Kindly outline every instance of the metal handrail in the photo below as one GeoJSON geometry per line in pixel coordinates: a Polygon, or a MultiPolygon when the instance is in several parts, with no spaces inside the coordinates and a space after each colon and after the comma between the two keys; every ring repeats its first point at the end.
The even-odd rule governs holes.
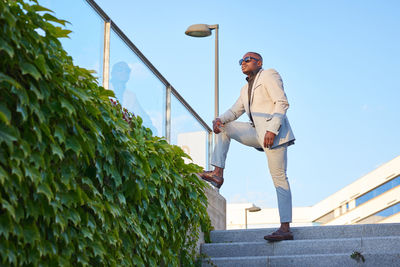
{"type": "Polygon", "coordinates": [[[114,31],[124,42],[140,59],[153,73],[166,87],[170,87],[172,93],[177,99],[192,115],[209,133],[213,131],[211,129],[208,125],[197,113],[189,104],[167,80],[154,66],[143,54],[124,33],[111,19],[94,0],[85,0],[96,12],[103,20],[110,23],[111,27],[114,31]]]}

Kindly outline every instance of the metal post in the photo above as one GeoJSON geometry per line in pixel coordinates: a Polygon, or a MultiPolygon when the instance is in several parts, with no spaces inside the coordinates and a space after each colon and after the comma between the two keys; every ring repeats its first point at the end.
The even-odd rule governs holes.
{"type": "Polygon", "coordinates": [[[219,38],[218,33],[219,29],[219,25],[217,23],[215,30],[216,31],[215,38],[215,118],[218,117],[219,113],[219,45],[218,47],[219,38]]]}
{"type": "Polygon", "coordinates": [[[172,87],[168,86],[166,88],[166,98],[165,109],[166,107],[165,114],[165,133],[166,139],[168,143],[171,143],[171,88],[172,87]]]}
{"type": "MultiPolygon", "coordinates": [[[[214,91],[215,107],[214,118],[217,118],[219,114],[219,45],[218,47],[219,41],[219,24],[214,24],[216,25],[209,25],[210,30],[211,29],[215,29],[215,93],[214,91]]],[[[214,145],[215,143],[216,145],[217,141],[216,135],[214,135],[214,145]]]]}
{"type": "Polygon", "coordinates": [[[207,141],[208,145],[208,170],[211,170],[211,161],[212,155],[213,149],[212,151],[213,147],[212,141],[213,139],[213,133],[211,130],[208,134],[208,143],[207,141]]]}
{"type": "Polygon", "coordinates": [[[245,208],[245,229],[249,228],[247,226],[247,208],[245,208]]]}
{"type": "Polygon", "coordinates": [[[104,42],[103,61],[103,86],[105,89],[109,89],[109,80],[110,60],[110,29],[111,23],[106,21],[104,23],[104,42]]]}
{"type": "Polygon", "coordinates": [[[215,111],[214,118],[218,117],[219,113],[219,49],[218,45],[219,41],[219,24],[214,24],[216,25],[208,25],[209,29],[215,29],[215,93],[214,100],[215,98],[215,111]]]}

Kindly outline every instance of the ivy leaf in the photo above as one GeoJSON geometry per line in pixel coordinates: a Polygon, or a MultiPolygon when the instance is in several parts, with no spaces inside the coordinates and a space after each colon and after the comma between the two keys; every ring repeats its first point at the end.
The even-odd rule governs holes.
{"type": "Polygon", "coordinates": [[[124,205],[126,205],[126,199],[122,193],[118,193],[117,196],[119,200],[120,203],[124,205]]]}
{"type": "Polygon", "coordinates": [[[23,230],[24,236],[25,241],[30,244],[33,245],[36,240],[37,242],[40,238],[40,235],[38,229],[35,224],[30,224],[32,225],[26,225],[23,230]]]}
{"type": "Polygon", "coordinates": [[[31,155],[31,148],[28,142],[24,140],[20,140],[20,148],[24,154],[25,157],[29,157],[27,156],[31,155]]]}
{"type": "Polygon", "coordinates": [[[81,150],[81,147],[78,141],[75,136],[72,136],[66,140],[66,150],[68,150],[70,149],[74,151],[74,152],[79,154],[81,150]]]}
{"type": "Polygon", "coordinates": [[[13,222],[11,220],[8,214],[7,213],[3,213],[1,214],[0,215],[0,236],[3,235],[7,240],[9,235],[12,231],[13,222]]]}
{"type": "Polygon", "coordinates": [[[52,12],[53,12],[53,11],[47,8],[37,4],[36,5],[32,5],[31,8],[33,10],[37,12],[43,11],[52,12]]]}
{"type": "Polygon", "coordinates": [[[10,111],[4,103],[0,103],[0,120],[7,124],[8,125],[10,124],[11,118],[11,113],[10,111]]]}
{"type": "Polygon", "coordinates": [[[5,9],[3,11],[2,9],[1,17],[5,19],[10,26],[11,27],[15,27],[15,25],[17,20],[15,16],[11,14],[10,14],[9,10],[10,11],[8,6],[3,8],[5,9]]]}
{"type": "Polygon", "coordinates": [[[41,71],[44,76],[45,74],[45,76],[51,72],[51,71],[47,65],[46,62],[45,57],[41,54],[39,55],[38,55],[34,62],[36,67],[41,71]]]}
{"type": "Polygon", "coordinates": [[[151,197],[157,196],[156,195],[156,189],[154,185],[153,184],[149,184],[147,188],[149,192],[151,197]]]}
{"type": "Polygon", "coordinates": [[[12,166],[12,168],[11,173],[16,175],[19,181],[21,181],[22,177],[23,179],[23,174],[21,170],[18,166],[12,166]]]}
{"type": "Polygon", "coordinates": [[[77,256],[77,260],[80,264],[81,263],[82,266],[89,266],[89,260],[88,256],[84,254],[81,254],[77,256]]]}
{"type": "Polygon", "coordinates": [[[36,135],[38,141],[41,142],[42,142],[42,134],[38,126],[36,125],[34,125],[33,128],[33,130],[36,135]]]}
{"type": "Polygon", "coordinates": [[[58,156],[61,161],[64,157],[64,155],[62,149],[57,144],[53,143],[51,145],[52,152],[53,154],[58,156]]]}
{"type": "Polygon", "coordinates": [[[51,31],[54,36],[54,37],[59,38],[68,38],[69,33],[73,32],[70,30],[63,29],[60,27],[54,27],[51,31]]]}
{"type": "Polygon", "coordinates": [[[4,142],[10,147],[12,146],[12,142],[17,141],[19,136],[17,130],[13,127],[9,127],[3,124],[0,124],[0,145],[3,141],[4,142]]]}
{"type": "Polygon", "coordinates": [[[93,241],[93,235],[89,229],[87,228],[82,228],[81,231],[82,232],[84,237],[89,239],[93,241]]]}
{"type": "Polygon", "coordinates": [[[137,255],[134,255],[133,258],[133,262],[135,266],[145,266],[145,265],[141,257],[137,255]]]}
{"type": "Polygon", "coordinates": [[[111,168],[110,168],[112,176],[113,176],[116,187],[119,187],[122,183],[122,179],[119,173],[116,169],[115,167],[111,166],[111,168]]]}
{"type": "Polygon", "coordinates": [[[1,203],[3,208],[6,209],[11,216],[11,217],[15,219],[15,210],[13,206],[7,201],[4,199],[2,199],[2,203],[1,203]]]}
{"type": "Polygon", "coordinates": [[[48,21],[52,21],[63,25],[64,27],[66,23],[70,23],[68,21],[59,19],[52,15],[48,13],[47,13],[43,15],[43,18],[48,21]]]}
{"type": "Polygon", "coordinates": [[[28,74],[32,76],[35,80],[39,80],[41,77],[41,75],[34,65],[31,64],[26,62],[22,62],[20,65],[22,72],[23,75],[28,74]]]}
{"type": "Polygon", "coordinates": [[[76,96],[81,100],[84,102],[86,102],[92,98],[83,90],[75,87],[76,88],[71,88],[73,87],[69,88],[70,92],[76,96]]]}
{"type": "Polygon", "coordinates": [[[40,128],[53,143],[54,141],[54,139],[47,124],[43,123],[40,126],[40,128]]]}
{"type": "Polygon", "coordinates": [[[29,103],[29,98],[27,93],[24,89],[16,87],[13,87],[11,91],[16,95],[17,95],[19,100],[20,100],[21,104],[26,105],[30,104],[29,103]]]}
{"type": "Polygon", "coordinates": [[[32,201],[27,201],[26,204],[26,213],[28,218],[30,216],[36,220],[37,220],[38,216],[39,218],[40,213],[40,209],[38,207],[36,202],[32,201]]]}
{"type": "Polygon", "coordinates": [[[59,143],[64,143],[65,141],[65,137],[64,130],[59,127],[60,126],[55,126],[54,136],[59,140],[59,143]]]}
{"type": "Polygon", "coordinates": [[[17,105],[17,110],[16,108],[17,112],[19,112],[22,116],[22,121],[24,122],[26,121],[28,117],[28,113],[25,106],[24,106],[19,103],[17,105]]]}
{"type": "Polygon", "coordinates": [[[69,208],[75,206],[75,205],[79,200],[75,192],[64,192],[66,193],[62,193],[58,194],[58,197],[61,203],[67,207],[69,208]]]}
{"type": "Polygon", "coordinates": [[[6,178],[8,178],[8,173],[4,170],[2,166],[0,166],[0,183],[3,185],[6,178]]]}
{"type": "Polygon", "coordinates": [[[0,82],[4,81],[5,82],[10,83],[8,84],[12,85],[17,88],[22,88],[22,87],[19,83],[9,76],[1,72],[0,73],[0,82]]]}
{"type": "Polygon", "coordinates": [[[67,213],[66,211],[66,216],[67,220],[70,220],[75,226],[79,224],[81,220],[81,219],[78,213],[74,210],[70,209],[67,213]]]}
{"type": "Polygon", "coordinates": [[[14,55],[14,49],[5,41],[1,38],[0,39],[0,50],[2,50],[6,52],[7,52],[8,56],[9,55],[12,59],[14,55]]]}
{"type": "Polygon", "coordinates": [[[68,114],[71,115],[75,113],[75,109],[71,104],[70,102],[63,98],[60,98],[61,106],[66,109],[68,109],[66,110],[70,113],[68,114]]]}
{"type": "Polygon", "coordinates": [[[108,201],[107,203],[106,201],[105,206],[107,209],[108,210],[110,211],[114,218],[119,217],[120,215],[120,209],[112,204],[111,205],[108,201]]]}
{"type": "Polygon", "coordinates": [[[61,228],[64,232],[64,230],[67,225],[67,221],[64,217],[64,214],[56,213],[56,217],[55,220],[56,224],[58,224],[61,228]]]}
{"type": "Polygon", "coordinates": [[[107,253],[106,252],[104,248],[101,244],[102,243],[97,242],[93,242],[91,246],[93,250],[95,256],[100,256],[98,257],[103,258],[103,255],[107,253]]]}
{"type": "Polygon", "coordinates": [[[30,90],[34,92],[37,98],[37,99],[42,100],[44,99],[43,95],[39,89],[33,84],[30,85],[30,90]]]}
{"type": "Polygon", "coordinates": [[[39,185],[37,189],[37,192],[40,193],[44,194],[47,198],[49,202],[53,199],[53,194],[51,189],[48,184],[43,183],[39,185]]]}
{"type": "Polygon", "coordinates": [[[30,177],[32,181],[35,181],[33,182],[38,183],[40,175],[39,171],[35,168],[33,166],[25,165],[25,176],[30,177]]]}

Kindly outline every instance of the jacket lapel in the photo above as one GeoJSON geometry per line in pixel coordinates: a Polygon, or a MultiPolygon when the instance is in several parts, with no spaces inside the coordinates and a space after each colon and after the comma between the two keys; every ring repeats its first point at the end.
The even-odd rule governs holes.
{"type": "MultiPolygon", "coordinates": [[[[263,70],[262,68],[257,74],[254,82],[252,88],[251,94],[251,98],[250,105],[252,104],[254,95],[255,88],[259,86],[260,85],[259,80],[260,75],[263,70]]],[[[248,109],[250,110],[250,106],[248,109]]],[[[248,101],[247,103],[249,103],[248,101]]]]}

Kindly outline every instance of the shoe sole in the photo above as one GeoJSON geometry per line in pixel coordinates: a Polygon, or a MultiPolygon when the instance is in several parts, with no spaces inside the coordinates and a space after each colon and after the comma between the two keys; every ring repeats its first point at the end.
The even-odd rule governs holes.
{"type": "Polygon", "coordinates": [[[291,237],[280,239],[268,238],[264,237],[264,239],[270,242],[275,242],[287,240],[295,240],[293,239],[295,238],[291,237]]]}
{"type": "Polygon", "coordinates": [[[219,190],[220,188],[222,185],[223,184],[217,184],[217,183],[213,181],[209,181],[204,179],[205,181],[210,182],[213,186],[218,188],[219,190]]]}
{"type": "Polygon", "coordinates": [[[201,178],[203,180],[210,183],[215,187],[219,189],[221,188],[222,184],[219,184],[211,180],[209,180],[205,178],[204,179],[201,175],[197,174],[197,176],[201,178]]]}

